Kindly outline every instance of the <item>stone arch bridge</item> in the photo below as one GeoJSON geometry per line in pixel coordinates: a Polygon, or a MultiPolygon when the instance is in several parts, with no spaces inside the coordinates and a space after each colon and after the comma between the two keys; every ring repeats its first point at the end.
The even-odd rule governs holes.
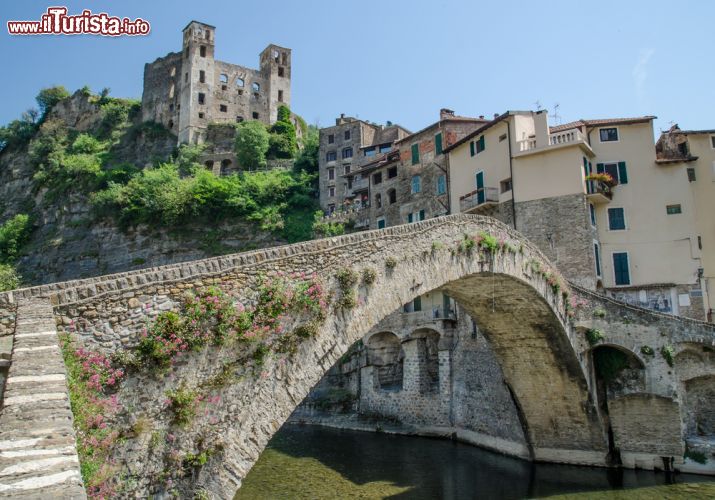
{"type": "Polygon", "coordinates": [[[326,317],[312,320],[307,334],[294,323],[291,349],[257,354],[256,341],[208,345],[185,354],[167,370],[150,370],[141,365],[129,370],[116,392],[120,408],[107,422],[123,437],[111,448],[111,462],[121,470],[124,491],[142,495],[175,491],[183,495],[202,490],[217,498],[231,498],[267,443],[322,375],[359,339],[383,318],[420,294],[439,289],[447,293],[478,322],[496,356],[518,408],[527,441],[525,450],[503,450],[532,460],[607,466],[616,447],[625,466],[649,468],[682,467],[685,438],[689,428],[702,428],[712,422],[712,399],[704,403],[715,377],[713,325],[651,312],[611,300],[565,282],[533,243],[497,220],[481,216],[454,215],[402,226],[144,270],[0,293],[0,346],[7,379],[0,418],[0,494],[82,494],[63,363],[56,333],[69,333],[75,346],[107,355],[133,352],[147,326],[162,312],[180,309],[186,294],[220,285],[233,302],[251,307],[266,276],[288,281],[315,274],[331,302],[326,317]],[[642,370],[641,383],[608,403],[608,416],[600,401],[591,358],[592,344],[617,348],[638,359],[642,370]],[[167,390],[201,388],[213,405],[201,405],[189,421],[179,425],[167,405],[167,390]],[[692,388],[697,403],[686,406],[692,388]]]}

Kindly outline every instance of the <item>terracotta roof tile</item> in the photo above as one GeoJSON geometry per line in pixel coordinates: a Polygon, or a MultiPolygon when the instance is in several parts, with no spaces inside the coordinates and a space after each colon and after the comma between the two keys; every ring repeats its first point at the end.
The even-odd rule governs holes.
{"type": "Polygon", "coordinates": [[[557,132],[585,126],[590,127],[608,125],[646,123],[658,117],[654,116],[643,116],[641,117],[619,118],[593,119],[588,119],[590,120],[583,119],[563,124],[550,127],[550,132],[557,132]]]}

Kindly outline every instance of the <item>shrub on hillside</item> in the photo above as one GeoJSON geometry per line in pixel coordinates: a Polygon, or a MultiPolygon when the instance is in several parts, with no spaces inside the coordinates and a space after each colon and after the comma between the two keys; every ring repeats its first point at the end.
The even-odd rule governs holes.
{"type": "Polygon", "coordinates": [[[260,122],[256,121],[241,122],[237,127],[237,135],[235,144],[235,148],[239,164],[244,168],[248,170],[254,170],[266,167],[266,154],[269,148],[269,142],[270,136],[264,125],[260,122]]]}

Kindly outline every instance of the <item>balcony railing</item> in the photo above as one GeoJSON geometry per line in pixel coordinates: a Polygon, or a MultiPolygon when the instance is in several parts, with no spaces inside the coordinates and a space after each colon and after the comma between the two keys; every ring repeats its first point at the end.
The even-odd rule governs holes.
{"type": "Polygon", "coordinates": [[[586,190],[588,198],[595,203],[607,203],[612,200],[613,195],[612,186],[605,182],[593,180],[586,180],[586,190]]]}
{"type": "Polygon", "coordinates": [[[486,188],[480,188],[460,197],[460,211],[469,213],[479,211],[479,209],[489,206],[499,202],[499,190],[496,188],[488,187],[486,188]]]}
{"type": "MultiPolygon", "coordinates": [[[[562,131],[555,133],[549,134],[548,139],[548,143],[549,147],[556,146],[584,141],[584,135],[577,129],[570,129],[568,130],[562,131]]],[[[517,147],[520,152],[529,151],[537,149],[536,138],[528,138],[528,139],[517,141],[517,147]]]]}

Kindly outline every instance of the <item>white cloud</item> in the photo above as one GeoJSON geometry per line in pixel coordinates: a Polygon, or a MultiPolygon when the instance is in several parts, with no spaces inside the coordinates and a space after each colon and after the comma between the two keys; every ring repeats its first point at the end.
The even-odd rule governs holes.
{"type": "Polygon", "coordinates": [[[640,51],[639,57],[632,71],[632,75],[634,83],[636,96],[637,99],[641,105],[645,105],[645,86],[648,76],[648,64],[655,51],[656,50],[652,49],[644,49],[640,51]]]}

